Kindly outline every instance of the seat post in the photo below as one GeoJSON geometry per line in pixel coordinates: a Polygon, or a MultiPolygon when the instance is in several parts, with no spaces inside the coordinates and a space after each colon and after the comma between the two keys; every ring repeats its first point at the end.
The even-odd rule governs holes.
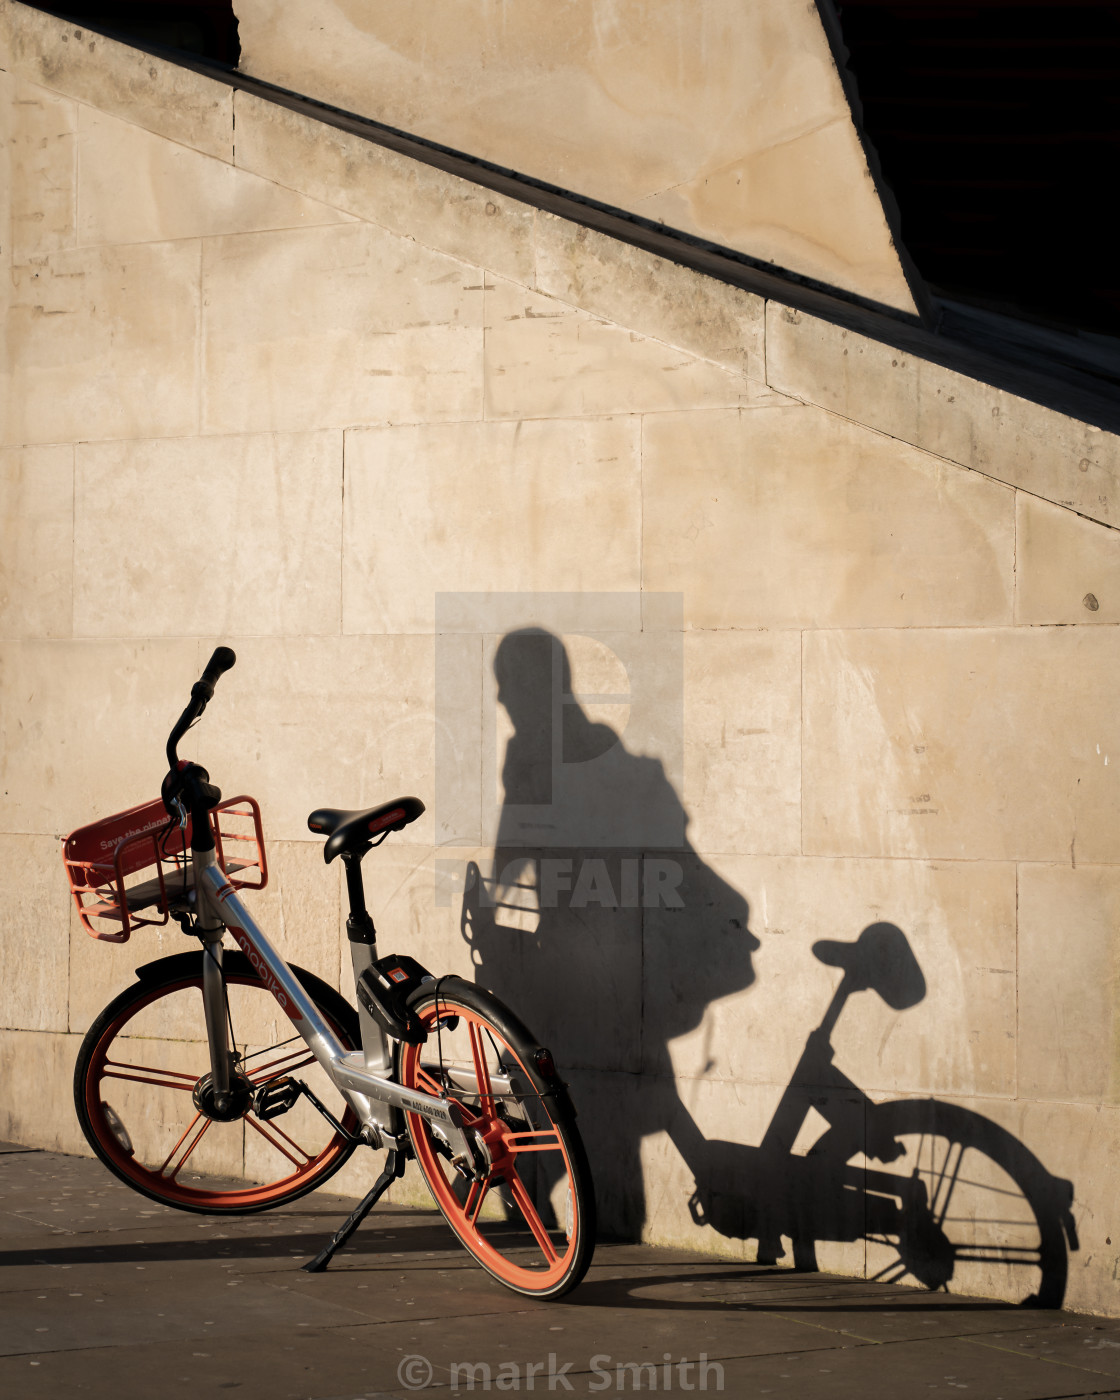
{"type": "MultiPolygon", "coordinates": [[[[376,929],[365,905],[361,861],[363,852],[342,851],[350,909],[346,924],[355,982],[376,960],[376,929]]],[[[358,1011],[365,1067],[371,1073],[382,1075],[392,1070],[392,1055],[384,1030],[373,1018],[359,999],[358,1011]]],[[[374,1101],[369,1106],[373,1118],[386,1133],[397,1135],[401,1131],[395,1110],[385,1103],[374,1101]]]]}
{"type": "Polygon", "coordinates": [[[347,921],[347,934],[351,943],[363,943],[373,946],[376,936],[376,931],[371,917],[366,909],[360,855],[347,851],[342,853],[349,905],[349,913],[347,921]]]}

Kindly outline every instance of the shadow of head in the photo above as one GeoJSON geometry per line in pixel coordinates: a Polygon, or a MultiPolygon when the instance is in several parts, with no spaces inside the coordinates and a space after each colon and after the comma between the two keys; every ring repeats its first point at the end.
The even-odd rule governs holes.
{"type": "Polygon", "coordinates": [[[554,720],[559,719],[560,756],[565,764],[586,762],[599,756],[619,742],[619,735],[609,726],[591,721],[573,694],[571,662],[563,641],[543,628],[524,628],[506,634],[498,645],[493,663],[498,699],[507,712],[517,740],[531,744],[536,740],[547,743],[550,762],[554,720]]]}

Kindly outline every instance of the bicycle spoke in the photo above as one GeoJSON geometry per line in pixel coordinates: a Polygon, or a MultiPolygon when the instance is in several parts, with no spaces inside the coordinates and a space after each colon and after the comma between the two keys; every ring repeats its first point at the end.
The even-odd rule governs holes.
{"type": "Polygon", "coordinates": [[[508,1135],[505,1140],[505,1145],[512,1155],[524,1152],[558,1151],[562,1147],[555,1129],[537,1130],[517,1131],[508,1135]]]}
{"type": "Polygon", "coordinates": [[[211,1125],[211,1120],[206,1118],[201,1114],[196,1114],[156,1173],[162,1177],[166,1175],[168,1180],[175,1181],[179,1173],[211,1125]],[[166,1168],[196,1125],[201,1122],[202,1125],[194,1136],[188,1147],[172,1171],[167,1173],[166,1168]]]}
{"type": "Polygon", "coordinates": [[[251,1113],[246,1113],[244,1121],[258,1132],[273,1148],[284,1156],[298,1168],[303,1167],[310,1159],[310,1155],[297,1143],[281,1130],[273,1125],[267,1127],[251,1113]],[[282,1139],[301,1156],[297,1157],[289,1153],[278,1139],[282,1139]]]}
{"type": "Polygon", "coordinates": [[[197,1082],[197,1076],[177,1071],[142,1065],[135,1065],[106,1060],[101,1077],[130,1081],[158,1087],[192,1092],[197,1082]]]}
{"type": "Polygon", "coordinates": [[[524,1186],[515,1170],[510,1169],[506,1174],[505,1180],[520,1211],[549,1264],[555,1263],[559,1256],[524,1186]]]}
{"type": "Polygon", "coordinates": [[[418,1067],[416,1077],[416,1087],[436,1096],[443,1095],[443,1087],[424,1067],[418,1067]]]}
{"type": "Polygon", "coordinates": [[[961,1245],[956,1253],[956,1257],[974,1264],[1002,1263],[1007,1264],[1029,1264],[1034,1267],[1043,1257],[1037,1246],[1019,1245],[961,1245]]]}
{"type": "MultiPolygon", "coordinates": [[[[256,1067],[246,1075],[252,1083],[258,1084],[272,1078],[281,1077],[299,1069],[315,1063],[315,1056],[302,1046],[297,1050],[291,1051],[278,1059],[256,1067]]],[[[241,1066],[244,1070],[244,1060],[241,1066]]]]}
{"type": "Polygon", "coordinates": [[[490,1179],[482,1183],[472,1182],[463,1208],[467,1220],[473,1225],[477,1222],[483,1201],[489,1190],[491,1183],[490,1179]]]}
{"type": "Polygon", "coordinates": [[[283,1049],[287,1046],[300,1042],[302,1038],[295,1034],[285,1040],[245,1055],[242,1060],[243,1067],[253,1060],[267,1054],[273,1054],[283,1049]]]}
{"type": "Polygon", "coordinates": [[[483,1104],[493,1104],[493,1095],[486,1055],[486,1048],[482,1041],[479,1026],[473,1022],[469,1025],[470,1043],[479,1097],[483,1104]]]}
{"type": "Polygon", "coordinates": [[[888,1283],[896,1283],[908,1273],[907,1265],[901,1260],[897,1259],[892,1261],[876,1274],[869,1276],[869,1281],[876,1281],[888,1283]]]}
{"type": "Polygon", "coordinates": [[[963,1160],[964,1152],[964,1145],[948,1142],[941,1172],[933,1198],[930,1202],[930,1210],[936,1225],[941,1225],[947,1213],[963,1160]],[[955,1165],[951,1177],[947,1179],[949,1165],[955,1147],[957,1152],[955,1165]],[[944,1186],[944,1193],[940,1211],[938,1209],[938,1203],[944,1186]]]}

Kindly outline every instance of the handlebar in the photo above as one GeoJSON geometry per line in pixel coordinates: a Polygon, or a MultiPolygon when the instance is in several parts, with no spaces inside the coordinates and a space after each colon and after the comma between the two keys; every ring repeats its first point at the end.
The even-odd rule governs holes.
{"type": "Polygon", "coordinates": [[[212,655],[201,677],[192,687],[190,701],[172,730],[167,742],[168,773],[161,788],[164,804],[170,815],[187,810],[192,818],[192,852],[213,851],[215,843],[208,815],[221,797],[220,791],[209,783],[207,771],[196,764],[179,761],[176,746],[187,730],[202,714],[213,695],[216,682],[236,661],[235,653],[229,647],[218,647],[212,655]]]}
{"type": "Polygon", "coordinates": [[[236,661],[236,656],[232,649],[223,646],[215,649],[199,681],[192,690],[192,696],[196,690],[205,689],[207,702],[212,697],[214,689],[220,676],[233,667],[236,661]]]}
{"type": "Polygon", "coordinates": [[[213,694],[218,679],[236,663],[236,656],[232,649],[222,646],[215,649],[200,679],[192,687],[190,701],[169,735],[166,750],[170,772],[178,769],[177,744],[190,726],[201,716],[213,694]]]}

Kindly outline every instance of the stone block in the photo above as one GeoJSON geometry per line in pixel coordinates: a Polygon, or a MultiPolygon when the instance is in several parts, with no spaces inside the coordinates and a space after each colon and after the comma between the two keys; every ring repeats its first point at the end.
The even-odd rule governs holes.
{"type": "Polygon", "coordinates": [[[758,407],[749,411],[660,415],[645,422],[643,434],[643,588],[685,592],[685,627],[710,628],[975,625],[1011,620],[1014,544],[1013,493],[892,440],[813,409],[758,407]]]}
{"type": "Polygon", "coordinates": [[[684,787],[681,795],[688,821],[688,839],[695,848],[709,852],[794,853],[800,850],[801,642],[798,634],[691,632],[684,638],[684,787]]]}
{"type": "Polygon", "coordinates": [[[968,629],[813,633],[805,635],[803,780],[805,850],[817,854],[1045,861],[1113,862],[1120,856],[1120,837],[1114,817],[1120,732],[1116,715],[1117,655],[1111,631],[1100,628],[968,629]]]}
{"type": "MultiPolygon", "coordinates": [[[[364,860],[363,871],[367,904],[378,930],[378,955],[408,953],[437,976],[452,974],[476,980],[468,927],[464,924],[463,901],[465,872],[469,861],[486,861],[489,851],[457,849],[452,856],[439,848],[419,845],[409,840],[413,826],[393,836],[364,860]]],[[[354,991],[348,944],[343,941],[341,985],[349,997],[354,991]]],[[[346,899],[343,891],[342,910],[345,919],[346,899]]]]}
{"type": "Polygon", "coordinates": [[[638,419],[430,425],[346,434],[346,491],[343,547],[344,631],[433,631],[435,593],[637,591],[640,583],[636,496],[640,471],[638,419]]]}
{"type": "MultiPolygon", "coordinates": [[[[358,809],[415,794],[431,809],[433,778],[433,657],[429,637],[372,635],[360,637],[245,638],[237,644],[238,665],[223,679],[212,706],[181,751],[202,761],[226,794],[248,793],[260,801],[265,835],[269,840],[318,842],[305,825],[308,814],[321,806],[358,809]]],[[[431,810],[407,829],[412,838],[421,842],[431,838],[431,810]]],[[[199,671],[210,651],[210,643],[199,648],[199,671]]]]}
{"type": "Polygon", "coordinates": [[[0,248],[0,268],[4,269],[4,282],[5,292],[3,306],[7,301],[7,286],[10,281],[8,270],[12,264],[11,225],[12,154],[16,136],[16,125],[14,105],[14,95],[18,81],[6,70],[3,53],[4,33],[3,10],[0,8],[0,227],[9,231],[0,248]]]}
{"type": "MultiPolygon", "coordinates": [[[[110,1001],[134,983],[136,969],[156,960],[199,949],[198,941],[185,937],[174,921],[158,927],[149,926],[134,928],[127,943],[117,944],[92,938],[82,926],[70,900],[69,965],[70,970],[69,1031],[83,1035],[110,1001]]],[[[204,1031],[200,1029],[201,1007],[199,1003],[174,1026],[165,1015],[164,1032],[190,1040],[204,1038],[204,1031]]]]}
{"type": "Polygon", "coordinates": [[[4,911],[4,935],[0,942],[0,984],[5,989],[0,1017],[5,1029],[62,1032],[67,1031],[68,969],[67,947],[68,897],[59,844],[50,836],[0,834],[0,898],[4,911]]]}
{"type": "Polygon", "coordinates": [[[433,249],[531,285],[534,271],[534,212],[531,207],[394,152],[354,134],[320,124],[310,118],[244,92],[235,93],[237,136],[235,159],[238,166],[433,249]]]}
{"type": "Polygon", "coordinates": [[[828,1088],[832,1081],[820,1058],[797,1069],[842,977],[836,965],[821,963],[812,950],[820,939],[852,944],[867,926],[885,921],[901,929],[914,959],[891,963],[893,982],[884,985],[896,1003],[918,999],[896,1010],[875,990],[862,992],[850,1000],[831,1038],[836,1066],[864,1091],[1011,1094],[1015,1093],[1015,887],[1013,867],[1003,865],[694,855],[685,858],[680,907],[647,911],[644,934],[644,1066],[647,1073],[675,1072],[678,1079],[779,1085],[800,1077],[810,1086],[828,1088]]]}
{"type": "Polygon", "coordinates": [[[772,301],[767,304],[767,382],[778,391],[815,404],[990,477],[1106,523],[1116,523],[1120,489],[1120,437],[772,301]]]}
{"type": "Polygon", "coordinates": [[[537,216],[535,239],[536,289],[549,296],[759,382],[765,379],[765,304],[762,298],[688,269],[656,255],[542,211],[537,216]]]}
{"type": "MultiPolygon", "coordinates": [[[[68,642],[30,639],[6,643],[5,665],[0,672],[0,777],[6,800],[5,824],[9,830],[58,836],[156,797],[166,769],[164,747],[169,733],[205,663],[194,640],[68,642]]],[[[182,756],[190,756],[193,748],[183,745],[182,756]]]]}
{"type": "MultiPolygon", "coordinates": [[[[1117,1107],[1053,1102],[1025,1102],[1015,1105],[1016,1112],[1008,1117],[1007,1126],[1029,1147],[1049,1173],[1072,1184],[1072,1216],[1078,1247],[1068,1252],[1069,1278],[1063,1306],[1068,1309],[1115,1317],[1117,1313],[1116,1281],[1120,1276],[1120,1240],[1116,1236],[1111,1203],[1115,1195],[1116,1163],[1120,1154],[1120,1111],[1117,1107]]],[[[981,1103],[980,1112],[992,1111],[981,1103]]]]}
{"type": "Polygon", "coordinates": [[[365,223],[245,235],[207,241],[203,261],[205,321],[203,422],[205,432],[310,430],[353,424],[474,419],[481,414],[482,364],[482,284],[478,271],[365,223]]]}
{"type": "Polygon", "coordinates": [[[1019,877],[1019,964],[1018,987],[1019,1045],[1019,1094],[1026,1099],[1120,1106],[1120,1013],[1117,995],[1120,977],[1120,871],[1110,866],[1021,866],[1019,877]]]}
{"type": "Polygon", "coordinates": [[[0,450],[0,636],[69,637],[72,630],[73,579],[73,449],[69,445],[0,450]]]}
{"type": "Polygon", "coordinates": [[[197,429],[199,245],[190,241],[62,251],[14,270],[8,317],[9,365],[6,374],[7,441],[14,444],[117,438],[189,435],[197,429]]]}
{"type": "Polygon", "coordinates": [[[109,115],[83,107],[78,138],[77,186],[80,215],[77,240],[82,244],[128,244],[343,223],[351,216],[271,181],[109,115]]]}
{"type": "Polygon", "coordinates": [[[0,1030],[0,1072],[5,1088],[0,1100],[0,1138],[35,1148],[84,1156],[92,1156],[79,1127],[74,1110],[72,1087],[74,1067],[81,1041],[80,1036],[40,1031],[0,1030]]]}
{"type": "Polygon", "coordinates": [[[486,417],[491,418],[551,418],[651,412],[694,407],[734,407],[750,401],[761,389],[711,363],[508,282],[498,281],[486,290],[486,417]]]}
{"type": "Polygon", "coordinates": [[[228,161],[232,153],[232,89],[173,62],[166,61],[15,1],[6,5],[3,21],[11,71],[35,83],[184,145],[228,161]]]}
{"type": "Polygon", "coordinates": [[[215,634],[227,640],[245,633],[303,635],[338,633],[341,611],[338,559],[342,508],[342,432],[198,437],[79,445],[77,452],[74,546],[76,635],[142,636],[215,634]],[[134,550],[113,547],[122,527],[143,546],[134,550]],[[202,562],[201,570],[182,567],[188,559],[202,562]]]}
{"type": "Polygon", "coordinates": [[[1030,624],[1117,623],[1120,619],[1120,532],[1021,492],[1017,496],[1016,622],[1030,624]]]}
{"type": "Polygon", "coordinates": [[[3,99],[10,104],[7,128],[11,240],[7,249],[14,263],[23,263],[75,245],[76,198],[76,135],[78,112],[76,104],[34,84],[5,74],[3,99]]]}

